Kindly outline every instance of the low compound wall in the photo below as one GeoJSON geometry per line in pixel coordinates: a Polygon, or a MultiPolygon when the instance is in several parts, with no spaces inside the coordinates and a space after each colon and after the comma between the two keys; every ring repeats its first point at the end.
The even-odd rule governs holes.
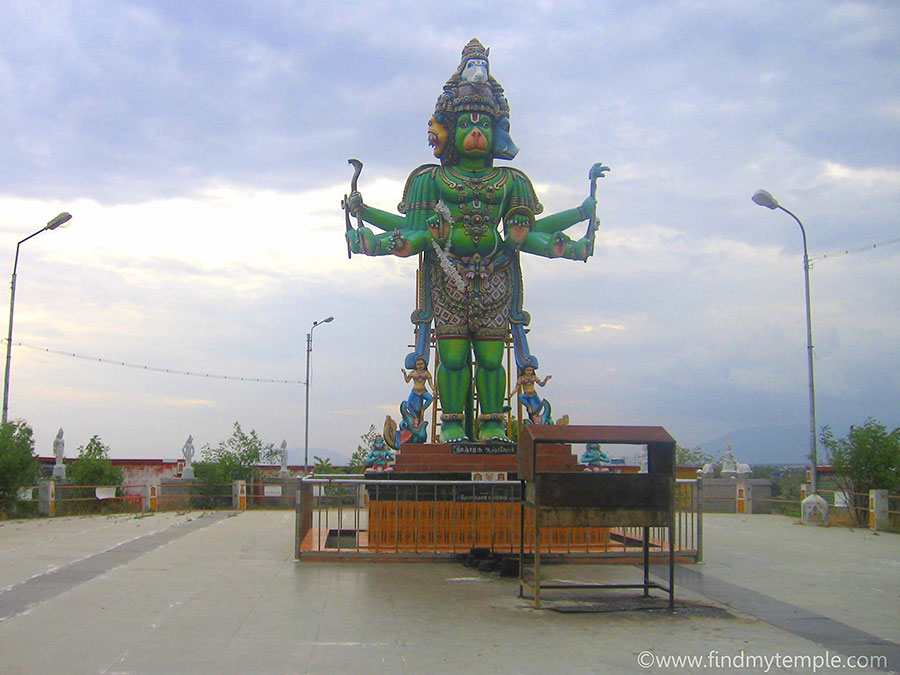
{"type": "Polygon", "coordinates": [[[702,507],[704,512],[713,513],[752,513],[767,514],[771,512],[771,503],[766,500],[771,500],[771,479],[709,478],[703,478],[702,483],[702,507]]]}

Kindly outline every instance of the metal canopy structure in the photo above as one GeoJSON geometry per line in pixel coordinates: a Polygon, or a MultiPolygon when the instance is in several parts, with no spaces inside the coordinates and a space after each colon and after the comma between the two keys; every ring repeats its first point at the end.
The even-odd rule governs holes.
{"type": "Polygon", "coordinates": [[[519,596],[527,590],[533,594],[535,608],[541,608],[541,588],[640,588],[648,597],[651,587],[668,592],[670,609],[674,607],[674,535],[675,441],[663,427],[622,426],[526,425],[519,436],[518,477],[522,481],[521,524],[524,533],[527,511],[533,515],[535,533],[533,583],[526,580],[524,547],[520,545],[519,559],[519,596]],[[638,526],[642,528],[643,580],[641,584],[544,584],[541,579],[541,527],[638,526]],[[538,464],[538,445],[550,443],[593,443],[647,445],[648,473],[640,474],[543,472],[538,464]],[[650,581],[650,527],[668,528],[669,579],[667,587],[650,581]]]}

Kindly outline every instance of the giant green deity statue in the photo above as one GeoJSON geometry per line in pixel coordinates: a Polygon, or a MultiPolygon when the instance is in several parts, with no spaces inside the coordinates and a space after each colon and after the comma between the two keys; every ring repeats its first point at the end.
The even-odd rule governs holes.
{"type": "MultiPolygon", "coordinates": [[[[529,352],[525,336],[528,314],[522,310],[522,280],[519,261],[520,251],[545,257],[585,261],[592,254],[597,225],[595,191],[596,179],[609,169],[597,163],[590,169],[591,193],[579,206],[540,218],[543,208],[528,177],[518,169],[494,166],[494,159],[510,160],[519,152],[509,136],[509,107],[501,86],[490,73],[489,52],[474,38],[463,49],[461,62],[442,90],[429,123],[428,138],[441,165],[427,164],[414,170],[407,181],[397,215],[366,205],[356,185],[362,164],[350,159],[356,168],[351,192],[345,200],[347,251],[369,255],[421,256],[417,307],[411,318],[416,327],[416,350],[407,356],[405,366],[423,373],[428,361],[432,321],[438,350],[437,389],[441,412],[441,442],[469,440],[509,441],[505,420],[506,380],[503,358],[507,338],[512,335],[518,369],[537,368],[537,359],[529,352]],[[574,241],[562,231],[582,221],[589,221],[585,236],[574,241]],[[480,414],[474,424],[473,383],[480,414]],[[350,214],[357,218],[358,228],[351,226],[350,214]]],[[[423,412],[431,398],[422,399],[420,391],[417,410],[413,397],[400,408],[406,424],[422,439],[423,412]]]]}

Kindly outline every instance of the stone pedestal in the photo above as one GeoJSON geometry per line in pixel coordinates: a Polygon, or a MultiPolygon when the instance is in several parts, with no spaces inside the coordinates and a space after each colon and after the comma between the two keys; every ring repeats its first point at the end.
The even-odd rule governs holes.
{"type": "Polygon", "coordinates": [[[194,469],[192,465],[185,465],[182,471],[181,478],[184,479],[191,480],[195,479],[194,469]]]}
{"type": "Polygon", "coordinates": [[[52,478],[60,480],[66,480],[66,466],[63,464],[54,464],[52,472],[52,478]]]}
{"type": "Polygon", "coordinates": [[[801,502],[802,523],[805,525],[811,525],[820,526],[827,525],[828,521],[828,504],[824,498],[817,494],[811,494],[801,502]]]}
{"type": "MultiPolygon", "coordinates": [[[[405,444],[397,454],[393,468],[395,473],[443,473],[452,474],[482,472],[505,472],[509,475],[517,472],[518,463],[517,446],[510,444],[496,443],[462,442],[463,443],[413,444],[405,444]]],[[[578,459],[569,444],[544,444],[539,448],[538,459],[542,471],[561,472],[571,471],[575,472],[584,470],[578,463],[578,459]]]]}

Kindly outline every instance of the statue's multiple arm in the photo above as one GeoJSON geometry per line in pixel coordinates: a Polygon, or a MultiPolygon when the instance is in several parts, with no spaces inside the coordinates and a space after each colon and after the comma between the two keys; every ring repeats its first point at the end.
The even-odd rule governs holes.
{"type": "MultiPolygon", "coordinates": [[[[347,200],[350,213],[384,232],[376,234],[364,226],[346,233],[353,252],[374,256],[391,254],[403,257],[415,255],[429,247],[433,239],[429,227],[439,219],[433,210],[438,198],[434,183],[426,172],[419,172],[408,184],[404,200],[407,212],[402,216],[366,205],[359,192],[352,192],[347,200]]],[[[585,261],[592,247],[593,232],[575,242],[562,231],[592,217],[597,201],[592,197],[587,197],[580,206],[536,219],[533,215],[542,208],[527,177],[519,171],[513,178],[503,223],[507,245],[526,252],[550,258],[561,257],[585,261]]]]}
{"type": "Polygon", "coordinates": [[[427,208],[435,202],[434,188],[424,175],[419,175],[412,181],[409,194],[411,202],[410,207],[405,215],[394,214],[364,204],[360,192],[354,192],[349,195],[348,203],[351,213],[385,232],[377,235],[364,226],[347,234],[353,251],[375,256],[393,254],[402,257],[414,255],[424,250],[431,240],[426,221],[434,216],[433,208],[427,208]]]}
{"type": "Polygon", "coordinates": [[[580,206],[536,219],[529,208],[542,209],[537,201],[530,183],[524,174],[518,174],[512,185],[512,202],[514,206],[507,214],[504,223],[508,238],[516,248],[521,247],[522,251],[550,258],[562,257],[572,259],[585,260],[589,249],[589,236],[575,242],[562,231],[568,228],[591,218],[597,201],[592,197],[587,197],[580,206]],[[520,205],[525,206],[524,210],[516,207],[520,205]],[[522,234],[526,229],[527,233],[522,239],[522,234]],[[516,234],[517,225],[521,232],[516,234]]]}

